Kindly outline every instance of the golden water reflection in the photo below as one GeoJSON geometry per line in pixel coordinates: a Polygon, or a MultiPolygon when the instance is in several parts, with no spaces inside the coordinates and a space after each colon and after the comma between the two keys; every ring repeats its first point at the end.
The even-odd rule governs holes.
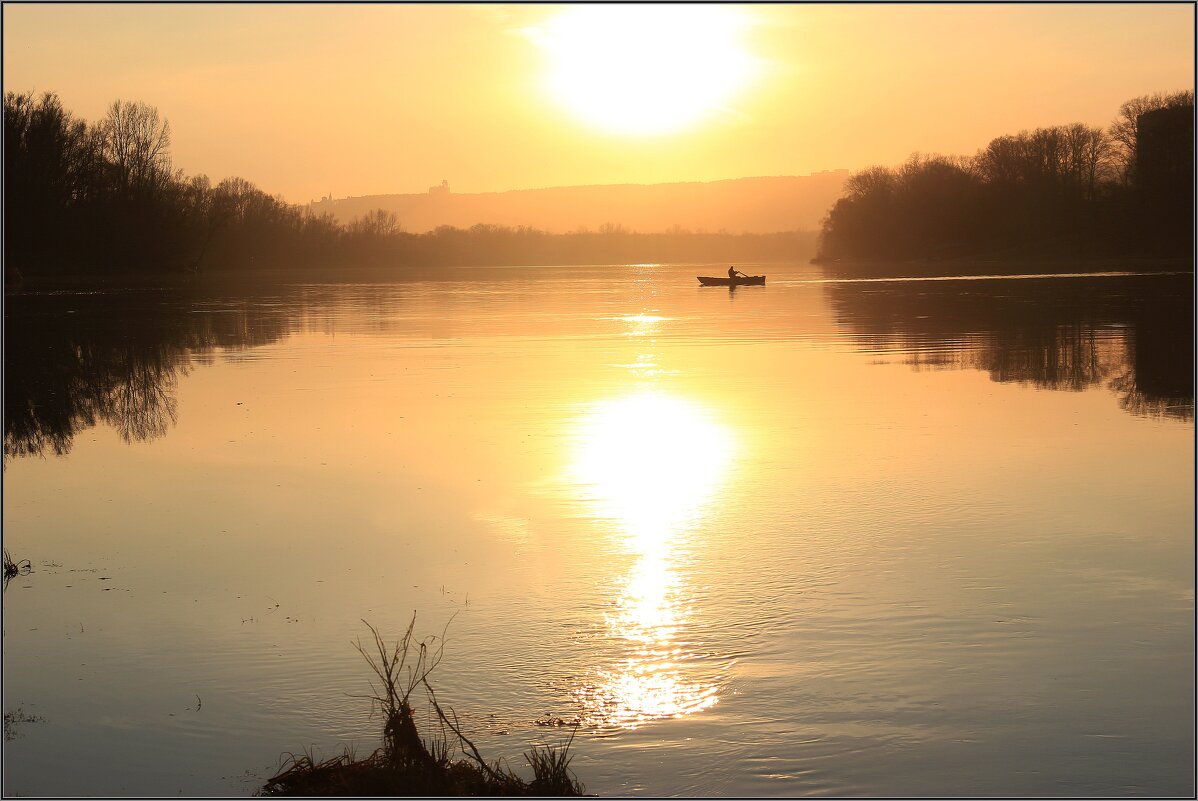
{"type": "Polygon", "coordinates": [[[648,390],[596,404],[580,421],[573,470],[574,484],[583,488],[590,513],[613,526],[625,551],[635,560],[620,582],[612,611],[604,615],[607,635],[626,647],[628,656],[611,668],[598,670],[596,680],[574,690],[593,725],[634,727],[649,719],[685,715],[714,705],[718,700],[718,686],[710,677],[697,676],[686,664],[694,658],[684,644],[692,613],[684,569],[696,526],[706,506],[718,492],[733,456],[734,442],[729,430],[697,403],[666,393],[648,390]]]}
{"type": "Polygon", "coordinates": [[[668,394],[647,391],[598,404],[582,422],[579,434],[580,445],[573,466],[576,482],[585,488],[598,515],[620,522],[636,552],[648,552],[681,527],[705,504],[728,464],[732,443],[730,433],[698,405],[668,394]]]}

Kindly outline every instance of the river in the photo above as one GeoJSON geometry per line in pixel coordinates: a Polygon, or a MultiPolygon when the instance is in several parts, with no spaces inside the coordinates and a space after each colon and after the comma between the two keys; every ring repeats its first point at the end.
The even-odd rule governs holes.
{"type": "Polygon", "coordinates": [[[528,774],[520,754],[533,743],[561,743],[578,722],[572,767],[589,792],[607,795],[1192,795],[1194,791],[1194,449],[1192,276],[1163,273],[840,281],[807,264],[737,266],[769,277],[766,287],[699,288],[695,275],[721,275],[727,264],[448,270],[435,280],[320,279],[9,293],[6,304],[4,546],[33,567],[4,589],[4,793],[27,795],[248,795],[277,769],[283,752],[376,748],[381,721],[369,714],[370,671],[352,644],[374,625],[391,641],[416,617],[416,635],[443,637],[443,659],[429,680],[483,753],[528,774]]]}

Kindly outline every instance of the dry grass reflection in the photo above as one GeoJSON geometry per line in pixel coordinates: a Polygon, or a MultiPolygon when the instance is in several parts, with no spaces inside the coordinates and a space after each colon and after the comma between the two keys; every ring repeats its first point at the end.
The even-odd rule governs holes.
{"type": "Polygon", "coordinates": [[[688,675],[683,664],[688,655],[678,642],[690,616],[689,590],[678,568],[679,553],[688,542],[687,534],[718,489],[733,452],[733,440],[728,430],[695,404],[664,393],[644,392],[596,405],[580,426],[579,447],[573,467],[575,481],[586,488],[595,516],[615,522],[623,536],[624,547],[637,559],[623,580],[614,607],[604,620],[610,636],[626,643],[631,653],[616,669],[598,671],[598,680],[574,691],[594,724],[634,727],[649,719],[689,714],[716,704],[719,690],[712,682],[688,675]]]}

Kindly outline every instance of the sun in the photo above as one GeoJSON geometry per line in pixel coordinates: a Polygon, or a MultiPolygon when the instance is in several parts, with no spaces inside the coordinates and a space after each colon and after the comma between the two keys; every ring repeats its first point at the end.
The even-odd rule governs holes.
{"type": "Polygon", "coordinates": [[[547,56],[547,70],[544,85],[551,97],[580,119],[609,132],[630,135],[664,134],[681,130],[724,110],[730,98],[747,86],[757,71],[757,63],[742,44],[749,18],[740,7],[719,5],[599,5],[572,6],[527,32],[547,56]]]}

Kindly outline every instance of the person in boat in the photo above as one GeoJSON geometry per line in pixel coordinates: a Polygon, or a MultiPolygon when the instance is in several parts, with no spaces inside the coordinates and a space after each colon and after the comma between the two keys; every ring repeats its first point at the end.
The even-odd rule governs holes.
{"type": "Polygon", "coordinates": [[[739,271],[735,270],[734,266],[730,266],[728,272],[728,276],[730,279],[734,279],[738,277],[748,278],[750,277],[739,271]]]}

